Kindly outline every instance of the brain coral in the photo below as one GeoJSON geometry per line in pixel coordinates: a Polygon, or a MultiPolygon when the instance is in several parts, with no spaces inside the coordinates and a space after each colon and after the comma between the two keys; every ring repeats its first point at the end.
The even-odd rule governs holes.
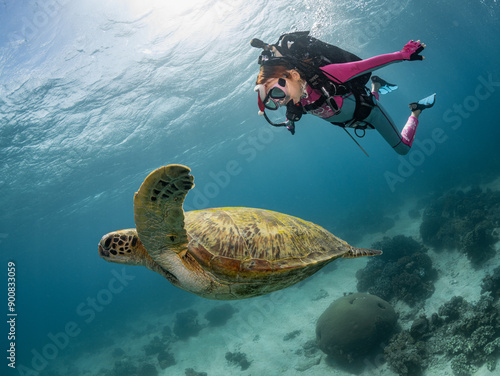
{"type": "Polygon", "coordinates": [[[330,305],[318,319],[316,329],[316,340],[321,350],[338,361],[350,363],[365,355],[390,336],[395,326],[397,319],[395,311],[387,302],[376,296],[362,293],[356,293],[339,298],[330,305]]]}

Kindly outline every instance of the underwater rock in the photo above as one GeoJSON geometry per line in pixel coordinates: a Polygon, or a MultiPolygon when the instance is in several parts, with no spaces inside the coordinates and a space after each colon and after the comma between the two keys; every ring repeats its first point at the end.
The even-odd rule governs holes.
{"type": "Polygon", "coordinates": [[[165,350],[163,350],[158,354],[157,358],[159,365],[162,370],[167,368],[176,364],[176,362],[174,356],[170,353],[165,350]]]}
{"type": "Polygon", "coordinates": [[[197,336],[199,332],[203,327],[198,323],[197,319],[198,313],[194,310],[191,309],[186,311],[177,313],[173,328],[173,333],[180,339],[186,339],[190,337],[197,336]]]}
{"type": "Polygon", "coordinates": [[[205,372],[197,372],[192,368],[187,368],[185,371],[185,376],[207,376],[207,373],[205,372]]]}
{"type": "Polygon", "coordinates": [[[251,364],[251,362],[247,360],[246,355],[246,354],[238,352],[233,353],[229,352],[228,351],[225,355],[226,360],[230,363],[240,366],[242,371],[243,371],[249,368],[251,364]]]}
{"type": "Polygon", "coordinates": [[[493,245],[499,240],[495,230],[500,220],[500,192],[488,190],[483,192],[480,188],[475,188],[466,192],[462,191],[450,191],[429,204],[424,211],[420,231],[424,244],[432,247],[437,250],[450,249],[457,249],[466,254],[473,265],[479,266],[494,256],[495,252],[493,245]]]}
{"type": "Polygon", "coordinates": [[[364,268],[357,271],[356,276],[358,280],[357,287],[358,291],[370,293],[388,301],[395,299],[404,301],[411,306],[430,297],[434,291],[434,282],[437,278],[437,272],[432,266],[432,261],[426,253],[427,249],[421,244],[410,237],[399,235],[392,238],[387,237],[373,245],[376,249],[380,249],[384,252],[383,257],[370,259],[364,268]]]}
{"type": "Polygon", "coordinates": [[[388,338],[394,330],[397,319],[395,311],[387,302],[376,296],[368,294],[358,293],[342,297],[333,302],[323,313],[317,321],[316,330],[316,340],[320,349],[335,360],[347,363],[351,363],[364,356],[388,338]]]}
{"type": "Polygon", "coordinates": [[[217,306],[212,309],[205,314],[205,319],[209,322],[209,326],[215,327],[225,325],[226,323],[237,311],[231,304],[224,304],[217,306]]]}

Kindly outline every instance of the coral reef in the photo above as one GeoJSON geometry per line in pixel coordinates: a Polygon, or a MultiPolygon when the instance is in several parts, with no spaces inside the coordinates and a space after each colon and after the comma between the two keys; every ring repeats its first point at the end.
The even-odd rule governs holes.
{"type": "Polygon", "coordinates": [[[167,368],[176,364],[175,358],[174,358],[172,354],[165,350],[163,350],[158,354],[157,358],[159,365],[162,370],[167,368]]]}
{"type": "Polygon", "coordinates": [[[482,287],[482,293],[487,292],[489,292],[494,299],[497,300],[500,298],[500,267],[497,267],[497,268],[493,270],[493,274],[491,275],[489,274],[483,279],[481,287],[482,287]]]}
{"type": "Polygon", "coordinates": [[[358,281],[357,288],[359,292],[367,292],[388,301],[401,300],[411,306],[430,297],[434,291],[434,282],[437,278],[437,272],[432,266],[432,262],[426,253],[427,249],[422,245],[410,237],[399,235],[392,238],[385,237],[382,241],[373,244],[373,249],[380,249],[384,252],[382,257],[371,258],[365,267],[356,273],[358,281]]]}
{"type": "Polygon", "coordinates": [[[172,334],[170,327],[166,326],[162,329],[161,338],[156,336],[146,345],[143,348],[147,357],[151,357],[156,356],[157,361],[159,366],[162,370],[176,364],[176,362],[172,354],[168,350],[170,344],[176,340],[172,334]]]}
{"type": "Polygon", "coordinates": [[[483,191],[479,188],[474,188],[466,192],[462,191],[450,191],[432,202],[425,208],[420,231],[424,244],[432,247],[437,250],[450,249],[457,249],[465,253],[474,266],[479,266],[494,256],[495,252],[493,247],[498,239],[495,229],[500,225],[500,192],[488,190],[483,191]]]}
{"type": "Polygon", "coordinates": [[[400,376],[420,376],[427,366],[427,359],[428,355],[423,342],[415,340],[408,331],[403,331],[393,336],[388,346],[384,348],[385,357],[391,369],[400,376]]]}
{"type": "Polygon", "coordinates": [[[186,311],[177,313],[173,328],[173,333],[180,339],[186,339],[193,336],[197,336],[199,332],[203,327],[198,323],[197,319],[198,313],[194,310],[191,309],[186,311]]]}
{"type": "Polygon", "coordinates": [[[500,355],[500,323],[499,310],[493,304],[492,296],[483,295],[476,305],[472,305],[460,297],[455,297],[441,307],[438,312],[440,316],[444,316],[444,320],[446,324],[445,333],[448,338],[442,338],[445,336],[435,336],[435,348],[444,349],[446,354],[452,357],[451,365],[455,375],[468,375],[472,373],[482,364],[487,363],[491,371],[496,365],[496,356],[500,355]]]}
{"type": "Polygon", "coordinates": [[[157,354],[164,350],[166,347],[166,343],[163,341],[157,336],[155,336],[152,341],[143,347],[144,350],[146,355],[149,356],[157,354]]]}
{"type": "Polygon", "coordinates": [[[209,326],[215,327],[224,325],[237,311],[231,304],[223,304],[215,307],[206,313],[204,317],[209,322],[209,326]]]}
{"type": "Polygon", "coordinates": [[[417,376],[423,373],[431,357],[444,355],[450,360],[451,368],[456,376],[467,376],[472,374],[481,366],[486,363],[489,370],[493,371],[500,353],[500,309],[493,304],[493,298],[485,293],[475,305],[467,302],[461,297],[454,297],[439,308],[438,313],[434,313],[429,320],[424,315],[415,320],[410,330],[403,331],[393,336],[385,350],[385,357],[391,369],[399,375],[406,376],[417,376]]]}
{"type": "Polygon", "coordinates": [[[319,348],[336,360],[343,363],[352,363],[367,354],[390,336],[396,326],[397,316],[392,307],[387,302],[376,296],[368,294],[357,293],[342,297],[333,302],[318,319],[316,327],[316,338],[319,348]]]}
{"type": "Polygon", "coordinates": [[[233,353],[229,352],[228,351],[225,355],[226,360],[230,363],[240,366],[242,371],[243,371],[249,368],[251,364],[251,362],[247,360],[246,354],[238,352],[233,353]]]}

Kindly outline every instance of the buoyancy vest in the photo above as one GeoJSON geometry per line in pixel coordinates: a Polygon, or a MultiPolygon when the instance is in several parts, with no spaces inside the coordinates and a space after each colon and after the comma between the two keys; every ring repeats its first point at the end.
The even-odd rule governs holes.
{"type": "MultiPolygon", "coordinates": [[[[309,35],[309,31],[304,31],[284,34],[279,38],[278,42],[274,45],[281,54],[285,57],[291,57],[301,63],[297,67],[304,75],[308,84],[313,88],[322,92],[319,88],[326,85],[327,90],[331,96],[343,96],[352,93],[356,99],[356,109],[354,113],[353,119],[361,121],[369,115],[373,104],[365,86],[370,79],[371,73],[367,73],[354,78],[345,82],[344,83],[332,76],[328,76],[318,68],[328,65],[339,63],[344,63],[362,60],[360,57],[336,46],[324,42],[309,35]]],[[[314,102],[304,106],[304,111],[309,112],[321,107],[329,99],[323,92],[322,95],[314,102]]],[[[337,125],[343,126],[346,124],[333,123],[337,125]]]]}

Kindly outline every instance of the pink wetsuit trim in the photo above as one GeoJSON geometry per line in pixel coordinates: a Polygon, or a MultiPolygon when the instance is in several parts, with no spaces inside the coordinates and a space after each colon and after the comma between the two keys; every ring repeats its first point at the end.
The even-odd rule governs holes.
{"type": "MultiPolygon", "coordinates": [[[[392,53],[380,55],[364,60],[357,61],[346,63],[332,64],[319,68],[322,70],[334,81],[334,77],[342,82],[345,82],[353,78],[380,68],[386,65],[404,60],[403,53],[400,51],[392,53]]],[[[332,117],[334,114],[332,110],[324,103],[320,108],[307,112],[324,119],[332,117]]],[[[300,100],[303,105],[307,105],[316,101],[322,94],[319,90],[314,90],[308,87],[308,97],[300,100]]],[[[334,96],[334,100],[336,101],[338,107],[342,108],[343,100],[341,96],[334,96]]],[[[379,100],[378,99],[377,95],[374,96],[379,100]]]]}
{"type": "Polygon", "coordinates": [[[325,73],[329,74],[342,82],[345,82],[357,76],[380,68],[386,65],[404,60],[403,53],[401,51],[377,56],[368,59],[346,63],[334,64],[327,65],[321,68],[325,73]]]}
{"type": "Polygon", "coordinates": [[[413,115],[408,118],[408,120],[401,133],[403,143],[411,147],[415,137],[416,131],[418,124],[418,119],[414,116],[413,115]]]}

